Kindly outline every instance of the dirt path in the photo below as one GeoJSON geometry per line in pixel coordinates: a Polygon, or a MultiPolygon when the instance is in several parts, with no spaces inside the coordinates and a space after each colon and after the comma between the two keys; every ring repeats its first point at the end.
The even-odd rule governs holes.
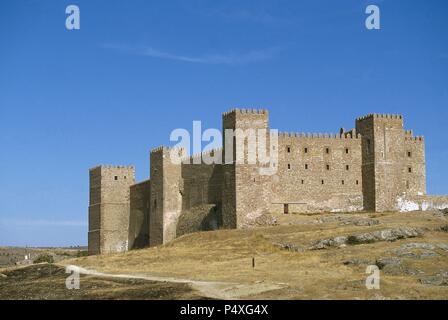
{"type": "Polygon", "coordinates": [[[112,274],[95,271],[72,265],[70,266],[61,266],[62,267],[72,268],[70,270],[75,270],[81,274],[102,277],[126,279],[138,279],[142,280],[188,284],[202,295],[209,298],[231,300],[258,294],[264,292],[283,288],[286,284],[279,284],[262,282],[246,283],[247,284],[240,283],[222,282],[202,281],[187,279],[168,277],[153,276],[144,274],[112,274]]]}

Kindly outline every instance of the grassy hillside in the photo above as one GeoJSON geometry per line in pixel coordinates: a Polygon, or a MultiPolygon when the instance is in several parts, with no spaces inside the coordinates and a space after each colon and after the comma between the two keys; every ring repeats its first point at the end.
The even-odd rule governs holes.
{"type": "Polygon", "coordinates": [[[278,215],[279,226],[246,230],[221,230],[185,235],[166,245],[124,253],[64,260],[63,264],[73,264],[103,272],[118,274],[147,275],[177,279],[219,282],[221,293],[218,297],[239,298],[296,299],[448,299],[448,233],[442,228],[448,224],[448,218],[439,212],[433,213],[412,213],[356,214],[278,215]],[[367,290],[365,286],[366,267],[373,264],[381,266],[380,290],[367,290]],[[332,239],[320,243],[332,244],[319,250],[313,250],[321,239],[332,239]],[[394,242],[373,238],[375,234],[380,237],[392,234],[394,242]],[[345,237],[345,242],[338,243],[340,238],[333,239],[339,236],[345,237]],[[252,267],[252,258],[255,258],[255,268],[252,267]],[[410,235],[401,235],[402,229],[410,235]],[[417,230],[416,235],[408,230],[417,230]]]}

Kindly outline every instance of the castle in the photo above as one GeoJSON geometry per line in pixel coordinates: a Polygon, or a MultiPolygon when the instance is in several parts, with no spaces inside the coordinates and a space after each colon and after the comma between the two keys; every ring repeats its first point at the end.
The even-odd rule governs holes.
{"type": "MultiPolygon", "coordinates": [[[[223,228],[249,228],[254,221],[260,221],[274,213],[290,213],[313,212],[398,211],[426,210],[448,206],[448,197],[426,196],[424,139],[403,128],[403,119],[402,115],[372,114],[356,119],[354,128],[347,132],[342,129],[338,134],[309,134],[273,133],[268,130],[268,110],[235,109],[222,115],[223,132],[227,129],[265,129],[269,139],[276,138],[278,159],[276,174],[264,175],[258,170],[262,164],[237,163],[234,156],[232,162],[206,164],[202,162],[190,161],[175,163],[169,159],[173,148],[159,147],[150,151],[150,179],[136,184],[134,166],[100,166],[90,169],[89,231],[88,236],[89,254],[96,254],[121,251],[166,243],[183,234],[196,231],[223,228]]],[[[223,149],[208,151],[209,156],[216,152],[227,153],[223,142],[223,149]]],[[[189,156],[189,160],[203,155],[189,156]]]]}

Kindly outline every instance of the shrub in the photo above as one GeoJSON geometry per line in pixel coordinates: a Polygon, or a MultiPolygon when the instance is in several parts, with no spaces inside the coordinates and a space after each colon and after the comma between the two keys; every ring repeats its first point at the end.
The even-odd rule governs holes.
{"type": "Polygon", "coordinates": [[[351,245],[364,244],[374,243],[376,241],[373,239],[367,239],[363,240],[358,237],[354,236],[348,236],[347,240],[347,244],[351,245]]]}
{"type": "Polygon", "coordinates": [[[78,250],[77,255],[77,257],[83,257],[88,256],[88,251],[84,250],[78,250]]]}
{"type": "Polygon", "coordinates": [[[440,226],[440,230],[444,232],[448,232],[448,224],[446,225],[445,225],[441,227],[440,226]]]}
{"type": "Polygon", "coordinates": [[[44,262],[49,263],[53,263],[54,261],[54,259],[52,255],[48,254],[41,254],[32,262],[35,263],[42,263],[44,262]]]}

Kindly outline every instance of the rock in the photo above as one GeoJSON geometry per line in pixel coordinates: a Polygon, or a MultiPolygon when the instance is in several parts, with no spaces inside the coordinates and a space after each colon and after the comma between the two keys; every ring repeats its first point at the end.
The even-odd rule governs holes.
{"type": "Polygon", "coordinates": [[[406,257],[408,258],[419,259],[438,256],[440,255],[437,252],[431,251],[437,248],[435,245],[427,243],[407,243],[398,248],[399,249],[392,250],[393,253],[401,257],[406,257]]]}
{"type": "Polygon", "coordinates": [[[448,244],[443,244],[443,243],[441,244],[437,244],[437,247],[446,251],[448,251],[448,244]]]}
{"type": "Polygon", "coordinates": [[[247,214],[244,218],[241,228],[244,229],[255,227],[272,226],[277,225],[278,223],[276,218],[270,214],[269,213],[265,213],[253,212],[254,213],[247,214]]]}
{"type": "Polygon", "coordinates": [[[388,257],[386,258],[381,258],[376,261],[376,265],[384,272],[389,274],[396,275],[402,274],[404,271],[401,259],[394,257],[388,257]]]}
{"type": "Polygon", "coordinates": [[[392,266],[400,265],[401,263],[401,259],[394,257],[388,257],[384,258],[378,258],[380,259],[376,260],[376,264],[380,269],[384,269],[384,267],[394,265],[392,266]]]}
{"type": "Polygon", "coordinates": [[[325,249],[329,247],[338,247],[346,243],[347,239],[348,238],[344,236],[340,236],[338,237],[319,240],[318,240],[312,243],[309,249],[314,250],[325,249]]]}
{"type": "Polygon", "coordinates": [[[369,265],[371,264],[370,261],[365,260],[361,259],[360,259],[355,258],[351,259],[344,261],[343,262],[344,265],[369,265]]]}
{"type": "Polygon", "coordinates": [[[420,278],[420,282],[425,285],[440,286],[448,286],[448,272],[443,272],[435,275],[429,276],[428,276],[420,278]]]}
{"type": "Polygon", "coordinates": [[[367,218],[359,217],[345,216],[337,215],[333,215],[331,216],[326,216],[316,219],[316,223],[326,223],[341,222],[340,225],[348,225],[365,226],[369,226],[376,225],[380,223],[379,220],[367,218]]]}
{"type": "Polygon", "coordinates": [[[354,225],[359,226],[369,226],[378,225],[380,223],[379,220],[373,219],[360,219],[355,221],[354,220],[354,225]]]}
{"type": "Polygon", "coordinates": [[[424,258],[433,257],[439,256],[439,254],[433,251],[427,250],[426,251],[422,251],[420,255],[420,258],[424,258]]]}
{"type": "Polygon", "coordinates": [[[406,249],[426,249],[431,250],[435,249],[435,246],[433,244],[425,243],[409,243],[402,245],[401,248],[406,249]]]}
{"type": "Polygon", "coordinates": [[[419,228],[403,227],[402,228],[381,230],[367,233],[358,234],[347,236],[340,236],[332,238],[323,239],[312,242],[310,248],[308,249],[313,250],[324,249],[330,247],[340,247],[347,244],[355,245],[358,244],[372,243],[378,241],[394,241],[398,239],[402,239],[416,237],[423,235],[423,230],[419,228]]]}
{"type": "Polygon", "coordinates": [[[0,278],[7,278],[7,275],[0,273],[0,278]]]}
{"type": "Polygon", "coordinates": [[[279,244],[275,244],[281,248],[281,249],[286,250],[297,252],[303,252],[304,250],[303,248],[291,243],[277,243],[279,244]]]}

